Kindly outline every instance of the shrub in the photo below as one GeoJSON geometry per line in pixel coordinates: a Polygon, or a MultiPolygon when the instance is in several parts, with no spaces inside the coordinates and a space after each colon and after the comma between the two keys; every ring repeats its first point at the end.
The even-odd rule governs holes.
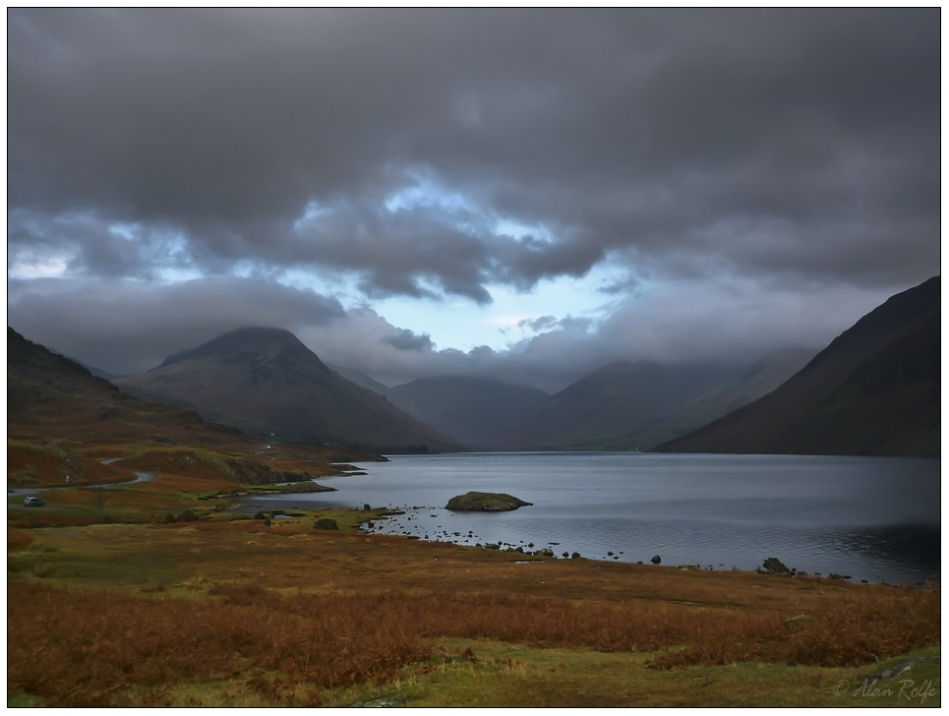
{"type": "Polygon", "coordinates": [[[788,574],[791,572],[781,561],[774,557],[771,557],[764,560],[762,567],[757,571],[771,574],[788,574]]]}
{"type": "Polygon", "coordinates": [[[314,525],[314,529],[325,530],[338,530],[338,525],[335,519],[329,518],[319,518],[314,525]]]}
{"type": "Polygon", "coordinates": [[[37,566],[33,569],[33,575],[38,578],[47,578],[53,575],[54,569],[50,563],[44,563],[37,566]]]}

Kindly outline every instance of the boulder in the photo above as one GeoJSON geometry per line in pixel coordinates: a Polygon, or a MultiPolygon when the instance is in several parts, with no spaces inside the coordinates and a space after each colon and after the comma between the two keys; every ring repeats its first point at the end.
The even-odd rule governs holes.
{"type": "Polygon", "coordinates": [[[464,495],[454,497],[446,504],[446,509],[456,512],[466,512],[481,511],[490,512],[515,510],[523,506],[529,506],[534,503],[526,502],[507,494],[496,493],[469,492],[464,495]]]}

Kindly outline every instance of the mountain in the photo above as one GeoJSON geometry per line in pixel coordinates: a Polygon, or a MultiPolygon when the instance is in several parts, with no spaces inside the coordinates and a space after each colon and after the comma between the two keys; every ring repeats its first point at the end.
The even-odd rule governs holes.
{"type": "Polygon", "coordinates": [[[357,385],[370,390],[380,395],[390,399],[390,388],[359,371],[352,369],[339,366],[334,364],[326,363],[326,365],[347,380],[357,385]]]}
{"type": "Polygon", "coordinates": [[[481,447],[489,445],[492,437],[505,430],[514,422],[549,397],[547,393],[536,388],[513,385],[486,378],[454,376],[422,379],[388,389],[389,399],[396,405],[417,418],[434,426],[447,435],[470,446],[481,447]]]}
{"type": "Polygon", "coordinates": [[[49,439],[53,442],[67,440],[87,442],[149,440],[154,435],[160,443],[170,444],[176,441],[162,430],[185,428],[201,442],[212,444],[240,437],[240,433],[233,428],[206,422],[197,415],[163,405],[150,404],[120,392],[117,387],[106,380],[95,376],[85,367],[26,339],[8,326],[7,343],[7,401],[8,439],[49,439]]]}
{"type": "Polygon", "coordinates": [[[208,419],[225,420],[249,432],[320,444],[351,445],[380,452],[421,452],[460,449],[460,445],[392,405],[384,398],[347,380],[329,368],[288,330],[249,327],[227,333],[191,350],[170,356],[157,368],[141,375],[115,381],[120,388],[141,397],[190,407],[208,419]]]}
{"type": "Polygon", "coordinates": [[[662,445],[657,450],[668,452],[764,453],[939,456],[940,445],[940,277],[936,276],[913,288],[896,295],[865,316],[826,347],[807,366],[770,394],[696,431],[662,445]]]}
{"type": "Polygon", "coordinates": [[[113,374],[88,364],[78,359],[65,354],[52,348],[45,348],[51,353],[62,356],[84,368],[94,376],[110,381],[123,377],[125,377],[117,374],[113,374]]]}
{"type": "Polygon", "coordinates": [[[732,380],[727,381],[680,405],[671,409],[651,426],[636,436],[637,447],[647,449],[673,438],[690,432],[722,416],[759,398],[775,389],[808,363],[815,355],[815,350],[791,349],[774,354],[753,364],[732,380]]]}
{"type": "Polygon", "coordinates": [[[616,363],[600,369],[555,394],[527,414],[494,440],[495,447],[509,449],[581,450],[614,450],[643,449],[657,443],[641,437],[645,433],[657,430],[669,415],[710,391],[738,380],[742,374],[741,367],[703,364],[664,365],[650,362],[616,363]]]}
{"type": "Polygon", "coordinates": [[[302,469],[312,475],[333,474],[332,461],[376,459],[370,455],[333,451],[295,444],[268,445],[245,435],[233,427],[207,422],[195,413],[167,405],[147,402],[122,392],[118,388],[77,363],[28,340],[8,326],[7,343],[7,474],[9,486],[62,485],[69,474],[72,486],[126,480],[138,469],[201,478],[212,478],[218,482],[260,483],[300,479],[302,469]]]}

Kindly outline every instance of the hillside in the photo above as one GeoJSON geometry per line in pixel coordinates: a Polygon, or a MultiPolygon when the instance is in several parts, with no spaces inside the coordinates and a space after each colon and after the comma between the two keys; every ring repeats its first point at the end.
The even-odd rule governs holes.
{"type": "Polygon", "coordinates": [[[8,439],[67,439],[92,443],[138,441],[142,440],[170,444],[178,441],[170,433],[186,430],[198,442],[206,444],[250,440],[234,428],[207,422],[197,415],[172,407],[145,402],[119,391],[117,387],[75,362],[28,340],[8,326],[7,343],[7,399],[8,439]]]}
{"type": "Polygon", "coordinates": [[[505,434],[496,436],[494,446],[505,449],[599,450],[642,449],[651,445],[639,437],[647,431],[656,430],[661,421],[679,408],[714,389],[741,378],[742,369],[732,366],[710,365],[666,365],[644,362],[640,363],[616,363],[600,369],[555,394],[510,427],[505,434]]]}
{"type": "Polygon", "coordinates": [[[387,386],[377,381],[360,371],[330,363],[326,363],[327,366],[347,380],[357,385],[368,389],[386,398],[390,398],[390,388],[387,386]]]}
{"type": "Polygon", "coordinates": [[[242,328],[218,337],[194,349],[171,356],[157,368],[144,374],[115,381],[121,389],[140,396],[190,407],[209,419],[225,420],[248,432],[327,445],[350,445],[378,452],[421,452],[460,449],[458,444],[402,411],[374,392],[351,383],[329,368],[290,332],[272,328],[242,328]]]}
{"type": "Polygon", "coordinates": [[[146,402],[123,392],[77,363],[28,340],[8,326],[7,351],[8,486],[65,485],[78,485],[128,480],[136,469],[228,482],[261,483],[301,479],[303,469],[311,476],[337,473],[330,461],[378,459],[371,455],[336,451],[289,443],[272,446],[245,435],[233,427],[208,422],[195,413],[167,405],[146,402]]]}
{"type": "Polygon", "coordinates": [[[457,440],[474,447],[485,447],[495,435],[506,430],[509,426],[549,397],[545,391],[531,387],[517,386],[486,378],[453,376],[417,380],[388,390],[389,399],[400,408],[457,440]]]}
{"type": "Polygon", "coordinates": [[[892,297],[834,340],[803,369],[772,393],[690,434],[664,444],[658,450],[668,452],[773,453],[936,456],[940,454],[940,279],[938,275],[918,286],[892,297]]]}

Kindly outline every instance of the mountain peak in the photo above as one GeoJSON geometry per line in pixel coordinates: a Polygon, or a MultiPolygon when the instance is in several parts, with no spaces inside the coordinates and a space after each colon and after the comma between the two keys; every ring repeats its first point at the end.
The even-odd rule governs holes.
{"type": "Polygon", "coordinates": [[[220,335],[192,349],[181,351],[170,356],[160,365],[155,370],[167,367],[188,359],[212,357],[230,357],[242,353],[266,354],[281,351],[287,348],[311,352],[291,331],[280,328],[257,326],[248,326],[239,328],[220,335]]]}
{"type": "Polygon", "coordinates": [[[430,449],[458,449],[459,445],[395,407],[385,398],[346,380],[329,368],[291,332],[276,328],[249,326],[225,333],[191,350],[171,356],[159,367],[143,375],[117,380],[121,388],[140,396],[189,407],[212,419],[228,421],[246,430],[287,439],[329,444],[357,444],[382,452],[426,451],[430,449]]]}

